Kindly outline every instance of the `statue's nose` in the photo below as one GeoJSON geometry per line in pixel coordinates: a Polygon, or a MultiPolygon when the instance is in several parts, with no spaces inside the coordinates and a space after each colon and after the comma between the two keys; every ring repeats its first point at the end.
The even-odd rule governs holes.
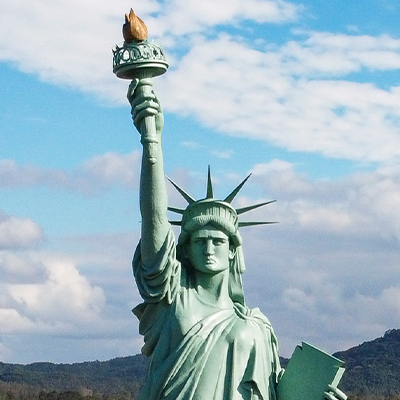
{"type": "Polygon", "coordinates": [[[205,254],[209,255],[214,254],[214,247],[213,243],[211,239],[210,239],[206,241],[205,250],[205,254]]]}

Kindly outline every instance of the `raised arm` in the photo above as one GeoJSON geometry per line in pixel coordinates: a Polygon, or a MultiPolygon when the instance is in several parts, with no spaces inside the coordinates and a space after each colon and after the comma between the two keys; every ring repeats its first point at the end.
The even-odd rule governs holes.
{"type": "Polygon", "coordinates": [[[128,91],[128,99],[132,106],[132,116],[136,127],[141,135],[141,142],[143,146],[143,150],[140,183],[140,208],[142,217],[141,238],[141,246],[142,260],[145,265],[151,266],[156,260],[158,253],[164,242],[169,229],[169,225],[167,217],[167,198],[164,175],[161,145],[161,133],[163,126],[163,116],[160,104],[152,88],[151,79],[133,80],[128,91]]]}

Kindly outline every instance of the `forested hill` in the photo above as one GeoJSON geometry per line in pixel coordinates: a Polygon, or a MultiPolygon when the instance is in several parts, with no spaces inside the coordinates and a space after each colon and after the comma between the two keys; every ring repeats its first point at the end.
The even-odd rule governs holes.
{"type": "Polygon", "coordinates": [[[136,396],[145,378],[147,363],[147,358],[141,355],[117,358],[107,361],[99,361],[70,364],[36,363],[25,365],[0,363],[0,400],[2,400],[1,392],[9,391],[15,397],[3,397],[7,398],[24,399],[30,400],[38,398],[51,400],[68,398],[79,399],[84,398],[83,394],[91,395],[95,398],[126,399],[131,399],[136,396]],[[67,397],[59,395],[59,392],[69,392],[67,397]],[[43,392],[53,392],[52,395],[45,396],[43,392]]]}
{"type": "MultiPolygon", "coordinates": [[[[36,363],[25,365],[0,363],[0,399],[19,399],[23,400],[46,399],[50,400],[73,399],[117,399],[122,400],[135,398],[144,379],[148,360],[143,356],[137,355],[102,362],[98,361],[73,364],[36,363]]],[[[350,395],[348,400],[381,400],[385,399],[400,400],[400,330],[393,329],[385,333],[383,337],[367,342],[345,351],[335,353],[335,356],[346,362],[346,371],[340,385],[341,389],[350,395]]]]}
{"type": "Polygon", "coordinates": [[[344,361],[346,370],[342,380],[341,386],[347,393],[357,393],[364,396],[377,397],[381,395],[387,397],[400,398],[393,395],[400,395],[400,329],[393,329],[386,332],[384,336],[368,342],[365,342],[348,350],[336,353],[335,356],[344,361]]]}

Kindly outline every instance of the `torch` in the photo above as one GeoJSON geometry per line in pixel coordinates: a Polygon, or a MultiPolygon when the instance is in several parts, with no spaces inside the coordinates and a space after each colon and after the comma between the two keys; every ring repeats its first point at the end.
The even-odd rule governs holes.
{"type": "MultiPolygon", "coordinates": [[[[143,21],[131,9],[129,14],[125,14],[125,23],[122,28],[124,39],[123,47],[116,46],[113,50],[113,71],[119,79],[137,79],[141,80],[138,90],[141,90],[144,95],[151,93],[152,89],[151,78],[158,76],[166,72],[168,67],[162,48],[158,44],[148,41],[148,35],[147,28],[143,21]]],[[[144,147],[148,152],[148,161],[153,164],[156,162],[158,140],[154,116],[147,116],[143,120],[139,129],[141,136],[141,143],[149,145],[144,147]]]]}

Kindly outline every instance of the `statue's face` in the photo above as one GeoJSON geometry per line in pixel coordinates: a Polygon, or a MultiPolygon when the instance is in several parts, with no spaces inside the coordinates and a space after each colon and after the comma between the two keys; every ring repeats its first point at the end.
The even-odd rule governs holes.
{"type": "Polygon", "coordinates": [[[198,271],[213,274],[229,269],[229,260],[231,253],[228,235],[210,225],[207,225],[191,234],[189,248],[189,258],[194,268],[198,271]]]}

